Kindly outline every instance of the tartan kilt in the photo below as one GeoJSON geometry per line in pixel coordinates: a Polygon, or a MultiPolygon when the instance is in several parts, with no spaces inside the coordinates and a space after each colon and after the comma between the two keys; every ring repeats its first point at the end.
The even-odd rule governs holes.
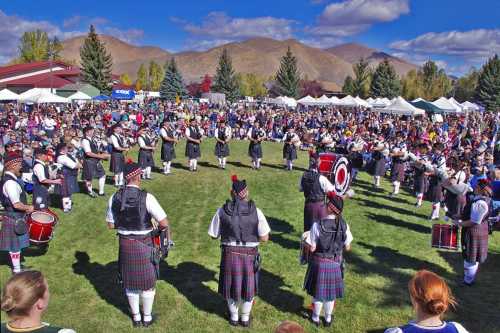
{"type": "Polygon", "coordinates": [[[438,203],[442,201],[443,201],[443,190],[442,183],[440,182],[432,182],[431,180],[427,193],[427,199],[432,202],[434,203],[438,203]]]}
{"type": "Polygon", "coordinates": [[[154,288],[157,278],[157,268],[153,262],[152,258],[153,244],[151,236],[125,236],[119,235],[119,270],[124,288],[132,290],[140,290],[145,291],[154,288]]]}
{"type": "Polygon", "coordinates": [[[263,156],[262,148],[260,143],[255,143],[251,142],[249,145],[248,154],[252,159],[256,159],[264,157],[263,156]]]}
{"type": "Polygon", "coordinates": [[[219,142],[217,142],[215,146],[215,148],[214,153],[216,157],[221,158],[226,157],[230,155],[230,151],[229,146],[228,144],[223,144],[219,142]]]}
{"type": "Polygon", "coordinates": [[[417,193],[426,193],[428,188],[428,178],[423,173],[415,172],[414,181],[414,192],[417,193]]]}
{"type": "Polygon", "coordinates": [[[173,143],[163,143],[161,149],[161,157],[162,161],[167,162],[171,161],[176,158],[175,148],[174,147],[173,143]]]}
{"type": "Polygon", "coordinates": [[[319,221],[323,218],[327,216],[326,211],[323,201],[318,201],[320,202],[306,202],[304,206],[304,232],[310,230],[314,222],[319,221]]]}
{"type": "Polygon", "coordinates": [[[488,252],[488,223],[484,221],[481,224],[463,228],[462,229],[461,241],[462,245],[462,253],[465,260],[471,263],[477,263],[475,262],[483,263],[486,261],[488,252]]]}
{"type": "Polygon", "coordinates": [[[375,160],[374,171],[374,176],[385,176],[386,172],[386,163],[385,158],[382,158],[378,160],[375,160]]]}
{"type": "Polygon", "coordinates": [[[309,263],[304,282],[304,288],[309,295],[322,302],[331,301],[344,296],[344,284],[342,276],[341,263],[342,258],[338,261],[314,255],[312,260],[309,263]]]}
{"type": "Polygon", "coordinates": [[[19,236],[15,233],[14,229],[15,221],[12,217],[4,216],[3,215],[3,219],[0,223],[1,224],[0,231],[0,251],[18,252],[25,248],[29,247],[29,233],[19,236]]]}
{"type": "Polygon", "coordinates": [[[114,174],[118,174],[124,172],[125,158],[122,152],[112,152],[111,155],[110,163],[110,167],[109,171],[113,173],[114,174]]]}
{"type": "Polygon", "coordinates": [[[258,252],[258,247],[253,247],[222,246],[222,252],[219,278],[218,291],[225,299],[232,299],[236,301],[251,301],[258,291],[258,273],[255,272],[255,259],[258,252]]]}
{"type": "Polygon", "coordinates": [[[98,178],[105,176],[105,171],[100,161],[96,159],[84,159],[83,163],[83,167],[82,176],[83,180],[90,181],[93,179],[98,178]]]}
{"type": "Polygon", "coordinates": [[[285,144],[283,148],[283,159],[288,160],[293,160],[297,159],[297,152],[296,147],[292,144],[285,144]]]}
{"type": "Polygon", "coordinates": [[[391,170],[391,181],[393,182],[397,181],[399,182],[403,182],[405,178],[405,165],[403,162],[393,163],[391,170]]]}
{"type": "Polygon", "coordinates": [[[140,149],[139,151],[138,162],[139,166],[143,169],[147,167],[151,167],[154,168],[154,162],[153,153],[152,151],[140,149]]]}
{"type": "Polygon", "coordinates": [[[189,158],[190,159],[194,159],[202,157],[201,156],[200,144],[196,144],[190,141],[186,143],[185,154],[185,156],[189,158]]]}

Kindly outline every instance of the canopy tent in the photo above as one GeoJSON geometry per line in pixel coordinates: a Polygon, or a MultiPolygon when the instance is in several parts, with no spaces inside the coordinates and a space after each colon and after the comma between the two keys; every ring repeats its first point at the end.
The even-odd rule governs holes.
{"type": "Polygon", "coordinates": [[[304,105],[317,105],[316,99],[315,99],[309,95],[306,96],[298,100],[297,103],[304,105]]]}
{"type": "Polygon", "coordinates": [[[92,98],[92,97],[82,92],[79,91],[75,93],[68,97],[67,98],[72,101],[77,100],[91,100],[92,98]]]}
{"type": "Polygon", "coordinates": [[[461,105],[463,109],[463,110],[470,111],[479,111],[479,106],[474,103],[467,101],[463,102],[461,105]]]}
{"type": "Polygon", "coordinates": [[[339,98],[335,96],[333,96],[329,98],[331,106],[332,105],[340,105],[340,103],[341,103],[339,98]]]}
{"type": "Polygon", "coordinates": [[[358,106],[359,104],[353,96],[348,95],[339,100],[339,105],[343,106],[354,107],[358,106]]]}
{"type": "Polygon", "coordinates": [[[38,104],[45,103],[69,103],[70,101],[69,99],[56,95],[48,91],[42,90],[39,91],[33,94],[23,97],[22,100],[23,102],[40,103],[38,104]]]}
{"type": "Polygon", "coordinates": [[[31,89],[26,91],[18,95],[18,101],[23,102],[31,102],[33,101],[29,99],[40,94],[44,91],[44,89],[38,88],[33,88],[31,89]]]}
{"type": "Polygon", "coordinates": [[[371,97],[370,97],[365,101],[368,102],[370,105],[376,100],[374,99],[371,97]]]}
{"type": "Polygon", "coordinates": [[[425,99],[418,97],[420,98],[417,98],[411,101],[413,103],[415,103],[421,101],[425,101],[425,99]]]}
{"type": "Polygon", "coordinates": [[[282,103],[288,107],[295,108],[297,105],[297,101],[293,98],[285,96],[281,96],[277,98],[282,102],[282,103]]]}
{"type": "Polygon", "coordinates": [[[87,83],[71,83],[73,84],[68,84],[63,86],[63,87],[57,89],[57,95],[64,97],[68,97],[72,95],[77,92],[82,92],[91,97],[94,97],[100,94],[100,90],[95,87],[87,83]]]}
{"type": "Polygon", "coordinates": [[[460,111],[461,112],[463,112],[463,108],[459,102],[454,99],[454,97],[451,97],[447,100],[457,107],[460,111]]]}
{"type": "Polygon", "coordinates": [[[381,101],[387,106],[391,104],[393,102],[387,98],[382,98],[381,101]]]}
{"type": "Polygon", "coordinates": [[[356,96],[355,99],[359,106],[361,106],[367,108],[371,108],[371,105],[369,103],[358,96],[356,96]]]}
{"type": "Polygon", "coordinates": [[[99,95],[94,97],[91,99],[98,101],[106,101],[110,99],[110,97],[105,95],[99,95]]]}
{"type": "Polygon", "coordinates": [[[440,114],[444,113],[444,110],[429,102],[422,99],[419,101],[409,103],[416,107],[424,110],[428,113],[433,114],[440,114]]]}
{"type": "Polygon", "coordinates": [[[444,97],[442,97],[431,103],[433,104],[444,111],[446,113],[458,113],[462,112],[461,108],[458,107],[454,105],[454,104],[444,97]]]}
{"type": "Polygon", "coordinates": [[[384,113],[389,113],[393,114],[411,116],[415,116],[424,115],[425,113],[424,109],[417,108],[409,103],[400,96],[395,98],[394,102],[384,108],[375,110],[384,113]]]}
{"type": "Polygon", "coordinates": [[[370,103],[373,107],[380,108],[386,107],[388,104],[381,98],[377,98],[370,103]]]}
{"type": "Polygon", "coordinates": [[[19,97],[19,95],[7,89],[4,89],[0,91],[0,101],[17,101],[19,97]]]}
{"type": "Polygon", "coordinates": [[[331,104],[331,100],[326,96],[325,95],[321,96],[322,97],[316,99],[316,103],[320,105],[329,105],[331,104]]]}

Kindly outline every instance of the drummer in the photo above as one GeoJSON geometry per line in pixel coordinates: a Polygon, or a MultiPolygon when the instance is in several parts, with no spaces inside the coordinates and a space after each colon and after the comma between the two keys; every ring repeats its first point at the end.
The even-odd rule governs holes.
{"type": "MultiPolygon", "coordinates": [[[[27,195],[25,191],[20,178],[21,172],[22,157],[15,153],[11,153],[5,157],[4,172],[1,184],[0,198],[3,206],[6,211],[12,213],[30,213],[34,210],[33,206],[27,204],[27,195]]],[[[26,229],[23,235],[18,235],[19,231],[15,227],[15,219],[5,216],[0,216],[1,220],[0,237],[0,251],[8,251],[11,259],[14,274],[21,272],[21,250],[29,246],[29,237],[26,229]]]]}
{"type": "Polygon", "coordinates": [[[399,193],[401,182],[403,182],[405,177],[405,160],[407,152],[407,148],[404,135],[402,132],[397,132],[396,140],[393,146],[389,155],[392,159],[391,170],[391,179],[393,186],[393,192],[391,193],[391,197],[396,197],[399,193]]]}
{"type": "Polygon", "coordinates": [[[62,193],[62,204],[64,213],[69,213],[72,209],[72,201],[71,197],[73,193],[79,192],[78,179],[78,170],[82,168],[82,166],[80,162],[70,154],[68,153],[69,147],[68,145],[63,143],[57,147],[57,155],[58,153],[57,162],[58,164],[62,165],[63,181],[61,195],[62,193]]]}
{"type": "Polygon", "coordinates": [[[428,197],[432,204],[432,212],[429,220],[435,220],[439,219],[440,215],[440,206],[443,199],[443,192],[442,183],[439,177],[437,176],[436,171],[446,171],[446,159],[443,153],[444,147],[443,143],[436,143],[433,147],[433,155],[431,161],[433,167],[435,171],[429,172],[427,174],[429,177],[429,182],[428,197]]]}
{"type": "Polygon", "coordinates": [[[49,179],[49,169],[47,164],[48,160],[47,151],[43,148],[36,148],[35,151],[35,161],[33,169],[33,199],[34,205],[37,210],[48,208],[49,202],[49,190],[50,185],[59,185],[62,183],[61,179],[54,179],[56,180],[49,179]]]}

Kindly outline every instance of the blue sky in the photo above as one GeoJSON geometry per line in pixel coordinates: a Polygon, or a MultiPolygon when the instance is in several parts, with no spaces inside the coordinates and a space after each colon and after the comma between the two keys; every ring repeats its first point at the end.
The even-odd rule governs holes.
{"type": "Polygon", "coordinates": [[[74,1],[29,1],[11,0],[2,2],[0,6],[0,64],[16,55],[18,40],[24,31],[40,28],[63,39],[85,33],[90,23],[96,24],[98,32],[109,34],[137,45],[155,45],[170,51],[202,50],[228,42],[260,36],[281,39],[295,38],[312,46],[325,48],[347,42],[358,42],[419,64],[428,59],[435,60],[451,74],[459,75],[468,71],[471,66],[480,66],[491,54],[500,53],[500,0],[333,0],[278,0],[228,1],[224,0],[198,1],[191,0],[137,1],[123,1],[88,0],[84,2],[74,1]]]}

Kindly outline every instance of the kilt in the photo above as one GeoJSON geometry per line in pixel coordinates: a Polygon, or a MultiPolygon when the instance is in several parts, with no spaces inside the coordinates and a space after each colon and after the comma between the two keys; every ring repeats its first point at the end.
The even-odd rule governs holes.
{"type": "Polygon", "coordinates": [[[361,153],[357,152],[351,152],[348,157],[351,163],[352,168],[361,169],[363,166],[363,156],[361,153]]]}
{"type": "Polygon", "coordinates": [[[304,232],[310,230],[314,222],[320,221],[323,218],[327,215],[325,207],[323,201],[318,201],[320,202],[306,202],[304,206],[304,232]]]}
{"type": "Polygon", "coordinates": [[[33,204],[36,210],[37,209],[46,208],[48,207],[50,194],[49,195],[48,187],[45,186],[40,184],[34,184],[33,189],[33,204]],[[45,205],[42,208],[41,205],[45,205]]]}
{"type": "Polygon", "coordinates": [[[132,290],[140,290],[145,291],[155,287],[157,276],[157,268],[153,262],[152,257],[153,246],[152,239],[149,235],[145,236],[125,236],[119,235],[119,270],[124,288],[132,290]]]}
{"type": "Polygon", "coordinates": [[[19,236],[14,232],[15,221],[12,217],[4,216],[3,215],[3,219],[0,223],[1,224],[0,231],[0,251],[20,252],[24,248],[29,247],[29,233],[19,236]]]}
{"type": "Polygon", "coordinates": [[[486,261],[488,252],[488,225],[487,221],[483,221],[481,224],[470,227],[466,227],[462,228],[462,233],[461,237],[462,249],[463,258],[467,261],[471,263],[477,263],[475,262],[483,263],[486,261]]]}
{"type": "Polygon", "coordinates": [[[427,192],[428,184],[428,180],[424,173],[417,170],[415,171],[414,180],[414,192],[417,193],[423,193],[427,192]]]}
{"type": "Polygon", "coordinates": [[[405,178],[405,166],[404,162],[397,162],[393,164],[391,170],[391,181],[393,182],[397,181],[399,182],[403,182],[405,178]]]}
{"type": "Polygon", "coordinates": [[[262,148],[260,143],[255,143],[251,142],[249,145],[248,154],[252,159],[258,159],[263,157],[263,155],[262,148]]]}
{"type": "Polygon", "coordinates": [[[315,254],[309,263],[304,282],[304,288],[309,295],[322,302],[331,301],[344,296],[344,284],[342,276],[341,263],[342,258],[335,260],[333,259],[323,258],[315,254]]]}
{"type": "Polygon", "coordinates": [[[97,159],[89,158],[88,159],[84,159],[83,164],[83,171],[82,176],[83,180],[90,181],[93,179],[98,178],[105,176],[105,172],[101,162],[97,159]]]}
{"type": "Polygon", "coordinates": [[[445,200],[447,209],[446,216],[454,220],[457,220],[462,218],[463,213],[466,203],[466,196],[464,195],[455,195],[451,193],[447,192],[445,196],[445,200]]]}
{"type": "Polygon", "coordinates": [[[118,174],[124,172],[125,158],[122,152],[112,152],[111,155],[110,163],[110,167],[109,171],[115,174],[118,174]]]}
{"type": "Polygon", "coordinates": [[[174,145],[173,143],[163,143],[161,149],[161,157],[162,161],[167,162],[169,162],[176,158],[176,155],[174,145]]]}
{"type": "Polygon", "coordinates": [[[285,144],[283,148],[283,159],[288,160],[293,160],[297,159],[297,152],[296,147],[292,144],[285,144]]]}
{"type": "Polygon", "coordinates": [[[436,177],[432,176],[429,182],[429,187],[427,193],[427,199],[432,202],[434,203],[438,203],[442,201],[443,201],[443,191],[442,182],[441,182],[436,179],[432,179],[436,177]]]}
{"type": "Polygon", "coordinates": [[[215,148],[214,153],[216,157],[221,158],[226,157],[230,155],[230,151],[229,146],[228,144],[223,144],[219,142],[217,142],[215,146],[215,148]]]}
{"type": "Polygon", "coordinates": [[[145,150],[141,149],[139,151],[138,162],[139,166],[143,169],[147,167],[154,167],[154,163],[153,152],[149,150],[145,150]]]}
{"type": "Polygon", "coordinates": [[[258,247],[252,247],[222,246],[222,252],[219,279],[218,292],[226,299],[232,299],[238,302],[242,300],[249,301],[258,293],[258,272],[255,272],[255,259],[258,254],[258,247]]]}
{"type": "Polygon", "coordinates": [[[386,172],[386,163],[385,158],[380,158],[382,159],[375,160],[374,171],[374,176],[385,176],[386,172]]]}
{"type": "Polygon", "coordinates": [[[190,141],[189,140],[186,144],[185,155],[187,157],[190,159],[194,159],[202,157],[201,156],[201,154],[200,145],[192,142],[190,141]]]}

